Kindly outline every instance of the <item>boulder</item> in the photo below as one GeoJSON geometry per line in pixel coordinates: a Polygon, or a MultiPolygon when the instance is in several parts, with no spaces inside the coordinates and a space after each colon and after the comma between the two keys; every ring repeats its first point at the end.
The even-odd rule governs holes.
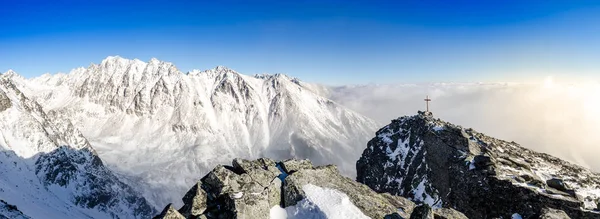
{"type": "Polygon", "coordinates": [[[154,219],[187,219],[182,215],[176,210],[172,207],[172,204],[168,204],[161,213],[153,218],[154,219]]]}
{"type": "Polygon", "coordinates": [[[478,155],[473,158],[473,161],[476,168],[482,168],[493,165],[493,163],[490,157],[489,156],[479,155],[478,155]]]}
{"type": "Polygon", "coordinates": [[[302,160],[293,159],[289,159],[282,162],[281,161],[281,166],[286,173],[292,173],[302,169],[309,169],[313,168],[312,162],[311,161],[306,159],[302,160]]]}
{"type": "Polygon", "coordinates": [[[549,187],[556,189],[563,192],[568,192],[569,190],[565,184],[562,179],[554,178],[547,180],[546,183],[549,187]]]}
{"type": "Polygon", "coordinates": [[[462,213],[453,209],[447,208],[438,208],[440,209],[435,209],[433,210],[434,218],[437,219],[468,219],[468,217],[467,217],[462,213]]]}
{"type": "Polygon", "coordinates": [[[203,185],[199,182],[191,188],[185,195],[182,199],[184,206],[178,211],[186,217],[190,217],[194,216],[195,217],[199,216],[203,214],[207,207],[207,195],[205,191],[200,187],[203,185]]]}
{"type": "Polygon", "coordinates": [[[564,211],[551,208],[545,208],[541,211],[539,219],[570,219],[570,218],[564,211]]]}
{"type": "Polygon", "coordinates": [[[422,205],[415,207],[410,217],[410,219],[434,219],[434,214],[430,206],[426,205],[422,205]]]}
{"type": "Polygon", "coordinates": [[[276,169],[275,162],[268,162],[273,168],[268,168],[264,166],[266,160],[245,161],[247,160],[236,159],[233,163],[233,167],[219,165],[211,172],[201,179],[202,185],[207,194],[207,200],[209,203],[204,214],[214,217],[266,218],[269,217],[270,208],[275,205],[279,205],[281,201],[281,182],[274,171],[276,169]]]}
{"type": "Polygon", "coordinates": [[[276,166],[276,164],[272,159],[262,158],[252,161],[237,158],[233,160],[232,164],[235,169],[239,170],[243,173],[248,174],[252,180],[256,182],[264,187],[266,187],[272,182],[274,178],[281,174],[280,170],[276,166]]]}

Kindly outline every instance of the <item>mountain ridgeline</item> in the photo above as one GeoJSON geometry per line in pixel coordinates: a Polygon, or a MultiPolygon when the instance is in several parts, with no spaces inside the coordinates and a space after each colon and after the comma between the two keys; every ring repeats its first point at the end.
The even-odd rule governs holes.
{"type": "Polygon", "coordinates": [[[324,88],[282,74],[247,76],[222,66],[204,71],[181,72],[171,63],[153,59],[147,62],[116,57],[108,57],[99,64],[91,64],[88,68],[76,68],[68,74],[45,75],[30,79],[25,79],[13,73],[7,75],[26,95],[39,102],[46,112],[52,112],[59,117],[67,119],[88,139],[104,162],[114,171],[123,176],[123,180],[142,192],[157,209],[170,202],[178,203],[179,197],[198,176],[208,173],[216,164],[225,164],[236,158],[255,159],[261,157],[268,157],[280,160],[290,158],[306,158],[317,164],[336,164],[345,175],[355,176],[354,164],[347,159],[357,160],[364,146],[378,125],[370,119],[349,110],[323,96],[324,88]]]}

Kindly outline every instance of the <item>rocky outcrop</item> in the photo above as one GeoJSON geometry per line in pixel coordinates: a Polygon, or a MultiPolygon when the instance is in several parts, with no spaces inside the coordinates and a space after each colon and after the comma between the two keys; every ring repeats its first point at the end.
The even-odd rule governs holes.
{"type": "MultiPolygon", "coordinates": [[[[373,218],[409,218],[415,207],[414,203],[404,198],[385,193],[381,194],[375,192],[368,187],[341,175],[335,166],[331,165],[314,167],[310,160],[288,160],[280,162],[264,158],[251,161],[240,159],[234,159],[231,166],[219,165],[205,176],[188,191],[182,200],[184,204],[177,212],[173,212],[172,208],[169,204],[158,218],[168,218],[164,215],[181,215],[186,218],[270,218],[270,214],[273,208],[291,208],[306,202],[309,198],[306,192],[306,187],[321,188],[330,191],[341,192],[358,209],[366,216],[373,218]]],[[[311,211],[320,211],[315,207],[311,207],[311,211]]],[[[452,212],[451,208],[446,210],[452,212]]]]}
{"type": "Polygon", "coordinates": [[[12,105],[12,104],[9,98],[7,97],[5,92],[1,90],[0,91],[0,112],[1,112],[11,107],[12,105]]]}
{"type": "Polygon", "coordinates": [[[570,218],[564,211],[550,208],[545,208],[543,209],[542,209],[539,219],[568,219],[570,218]]]}
{"type": "Polygon", "coordinates": [[[31,218],[18,209],[17,206],[9,204],[5,201],[4,200],[0,199],[0,219],[31,219],[31,218]]]}
{"type": "Polygon", "coordinates": [[[187,217],[185,217],[176,210],[173,208],[171,204],[170,204],[165,207],[165,208],[161,213],[153,218],[154,219],[184,219],[187,217]]]}
{"type": "Polygon", "coordinates": [[[477,132],[436,119],[429,113],[420,112],[417,116],[407,116],[396,119],[376,133],[376,137],[371,140],[357,163],[357,181],[365,184],[377,192],[385,192],[406,197],[418,203],[424,203],[434,208],[451,207],[463,213],[470,218],[492,218],[496,217],[509,218],[515,213],[527,218],[542,214],[542,209],[551,208],[563,211],[572,218],[600,218],[599,213],[592,210],[597,207],[594,201],[600,193],[600,175],[546,154],[538,153],[522,147],[516,143],[498,140],[477,132]]]}
{"type": "Polygon", "coordinates": [[[456,210],[448,208],[440,208],[438,209],[434,209],[433,211],[434,215],[434,219],[469,219],[464,214],[456,210]]]}

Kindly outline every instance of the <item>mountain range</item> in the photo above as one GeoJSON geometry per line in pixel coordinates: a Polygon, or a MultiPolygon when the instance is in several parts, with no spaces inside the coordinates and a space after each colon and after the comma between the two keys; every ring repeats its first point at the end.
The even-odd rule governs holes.
{"type": "Polygon", "coordinates": [[[117,56],[105,58],[100,64],[92,64],[86,68],[77,68],[66,74],[46,74],[36,78],[26,79],[11,71],[1,76],[11,82],[27,97],[40,105],[39,111],[51,114],[57,119],[70,121],[74,129],[81,133],[108,168],[126,184],[131,185],[148,199],[153,207],[160,208],[170,202],[178,203],[180,197],[187,189],[188,185],[213,168],[215,164],[229,163],[233,158],[247,158],[270,157],[276,159],[307,158],[318,164],[336,164],[345,175],[355,176],[354,165],[346,159],[357,160],[364,144],[378,125],[370,119],[360,115],[326,98],[323,87],[307,83],[283,74],[247,76],[222,66],[204,71],[181,72],[171,63],[152,59],[147,62],[125,59],[117,56]]]}
{"type": "Polygon", "coordinates": [[[181,72],[171,63],[153,59],[147,62],[114,56],[84,68],[77,68],[66,74],[49,74],[27,79],[12,70],[0,75],[0,176],[0,218],[149,218],[158,214],[158,218],[233,218],[237,217],[304,218],[365,218],[369,217],[400,218],[541,218],[545,215],[567,215],[573,218],[597,218],[600,198],[600,174],[548,155],[527,149],[513,142],[507,142],[437,119],[429,112],[398,118],[377,131],[381,125],[329,99],[330,88],[305,82],[283,74],[247,76],[222,66],[203,71],[181,72]]]}

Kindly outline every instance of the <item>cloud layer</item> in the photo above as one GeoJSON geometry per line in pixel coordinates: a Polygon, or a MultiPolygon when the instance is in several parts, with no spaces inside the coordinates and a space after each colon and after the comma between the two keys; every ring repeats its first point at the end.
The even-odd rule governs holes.
{"type": "Polygon", "coordinates": [[[525,147],[559,157],[600,172],[600,141],[600,83],[574,84],[556,84],[549,77],[544,84],[510,84],[506,83],[486,84],[438,84],[416,85],[372,85],[335,87],[330,90],[330,98],[337,102],[374,119],[383,125],[388,124],[390,120],[405,115],[414,115],[419,110],[425,110],[424,98],[428,94],[432,100],[430,107],[435,116],[453,123],[474,129],[491,136],[509,141],[515,141],[525,147]]]}

